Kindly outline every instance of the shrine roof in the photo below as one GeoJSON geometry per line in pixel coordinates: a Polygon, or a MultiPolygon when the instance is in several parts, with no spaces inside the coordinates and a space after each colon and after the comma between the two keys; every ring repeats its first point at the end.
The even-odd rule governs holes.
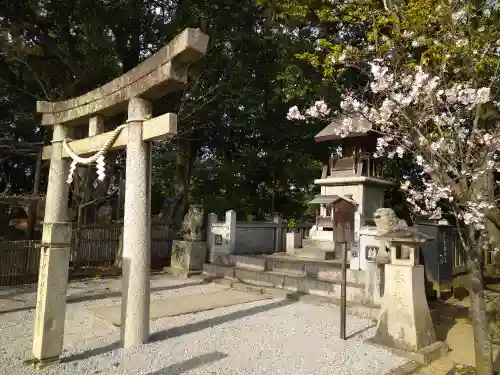
{"type": "Polygon", "coordinates": [[[369,133],[372,128],[372,124],[364,118],[357,116],[341,116],[333,121],[317,134],[314,138],[317,143],[324,141],[331,140],[337,140],[365,136],[369,133]],[[337,134],[338,129],[342,127],[344,119],[351,118],[355,128],[361,127],[367,129],[365,132],[355,132],[349,133],[346,137],[342,137],[337,134]]]}
{"type": "Polygon", "coordinates": [[[340,200],[344,200],[354,205],[358,204],[354,201],[346,197],[344,197],[337,195],[316,195],[314,199],[308,202],[308,204],[332,204],[340,200]]]}

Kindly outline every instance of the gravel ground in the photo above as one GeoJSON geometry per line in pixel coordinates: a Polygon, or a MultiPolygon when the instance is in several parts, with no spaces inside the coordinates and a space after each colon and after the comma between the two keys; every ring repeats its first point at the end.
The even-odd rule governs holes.
{"type": "MultiPolygon", "coordinates": [[[[348,316],[348,334],[356,334],[347,341],[339,340],[339,310],[332,306],[320,306],[277,299],[254,302],[192,314],[155,320],[151,322],[151,343],[129,350],[120,349],[117,344],[119,340],[119,329],[89,313],[88,308],[119,303],[120,280],[114,279],[71,282],[68,288],[69,301],[66,316],[64,362],[41,370],[39,374],[112,374],[157,375],[179,374],[194,375],[264,375],[268,374],[327,375],[372,374],[381,375],[404,363],[404,359],[396,357],[384,350],[367,345],[362,341],[374,332],[368,321],[348,316]]],[[[23,360],[30,359],[34,314],[33,304],[36,298],[33,288],[0,289],[0,374],[10,375],[33,374],[33,368],[23,364],[23,360]]],[[[152,299],[211,292],[225,289],[219,284],[205,284],[198,280],[182,281],[161,275],[152,279],[152,299]]]]}

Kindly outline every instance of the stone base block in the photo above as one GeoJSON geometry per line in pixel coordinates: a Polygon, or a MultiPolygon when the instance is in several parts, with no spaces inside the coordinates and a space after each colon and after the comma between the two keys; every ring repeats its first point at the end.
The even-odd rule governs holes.
{"type": "Polygon", "coordinates": [[[173,240],[170,269],[179,269],[187,274],[194,272],[202,273],[202,272],[206,257],[207,247],[206,242],[193,242],[181,240],[173,240]]]}
{"type": "Polygon", "coordinates": [[[182,278],[186,278],[186,279],[191,277],[201,275],[203,271],[191,271],[185,270],[178,268],[168,267],[166,267],[162,270],[169,274],[176,277],[182,278]]]}
{"type": "Polygon", "coordinates": [[[335,248],[335,243],[332,239],[332,232],[329,232],[329,238],[327,239],[310,239],[310,238],[302,240],[302,245],[304,248],[308,248],[326,250],[334,250],[335,248]]]}
{"type": "Polygon", "coordinates": [[[411,266],[392,264],[386,264],[385,269],[385,285],[380,314],[374,338],[377,342],[386,346],[412,352],[417,352],[431,345],[436,342],[436,336],[425,293],[424,282],[424,266],[411,266]]]}
{"type": "Polygon", "coordinates": [[[266,258],[262,257],[239,255],[231,255],[230,258],[231,265],[236,266],[234,267],[263,271],[266,269],[266,258]]]}
{"type": "Polygon", "coordinates": [[[212,264],[203,264],[203,275],[207,277],[221,278],[230,279],[234,279],[235,275],[235,271],[233,267],[228,266],[224,266],[212,264]]]}
{"type": "Polygon", "coordinates": [[[309,248],[301,248],[303,249],[299,249],[295,250],[295,254],[297,257],[309,259],[320,260],[332,260],[336,258],[336,254],[334,250],[313,249],[309,248]]]}
{"type": "Polygon", "coordinates": [[[224,265],[231,265],[231,254],[227,253],[220,253],[211,251],[209,255],[209,262],[213,264],[224,265]]]}
{"type": "Polygon", "coordinates": [[[427,365],[440,358],[448,355],[449,349],[448,345],[446,343],[439,341],[432,343],[432,344],[417,351],[407,351],[400,349],[391,348],[379,343],[375,338],[371,338],[365,341],[369,344],[383,348],[390,351],[394,354],[398,356],[403,357],[415,362],[425,365],[427,365]]]}
{"type": "Polygon", "coordinates": [[[294,232],[292,233],[287,233],[286,236],[286,253],[290,255],[294,255],[295,251],[295,249],[303,247],[302,246],[302,237],[300,233],[296,233],[294,232]]]}

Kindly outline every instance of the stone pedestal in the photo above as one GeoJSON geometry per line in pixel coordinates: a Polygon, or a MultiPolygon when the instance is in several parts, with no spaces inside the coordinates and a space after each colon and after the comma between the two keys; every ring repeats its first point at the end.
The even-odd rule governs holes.
{"type": "Polygon", "coordinates": [[[209,249],[210,249],[209,258],[210,263],[221,264],[228,264],[230,254],[234,254],[236,241],[235,235],[236,229],[236,212],[232,210],[226,211],[225,222],[217,222],[217,218],[215,214],[209,214],[209,226],[207,229],[207,237],[209,249]]]}
{"type": "MultiPolygon", "coordinates": [[[[357,204],[357,209],[355,214],[354,227],[355,237],[356,239],[360,228],[366,224],[367,219],[371,219],[375,210],[383,206],[385,191],[394,185],[391,182],[377,178],[371,177],[345,175],[347,176],[330,176],[315,180],[313,184],[321,186],[321,195],[336,195],[342,197],[348,197],[357,204]]],[[[332,238],[332,233],[328,231],[324,231],[320,226],[316,235],[316,239],[322,239],[324,235],[327,238],[332,238]]],[[[324,207],[321,209],[323,214],[326,212],[324,207]]]]}
{"type": "Polygon", "coordinates": [[[425,293],[424,274],[424,266],[408,266],[389,264],[385,266],[386,286],[376,332],[373,341],[389,347],[411,351],[417,351],[435,342],[436,337],[425,293]]]}
{"type": "Polygon", "coordinates": [[[365,294],[368,301],[376,305],[381,305],[384,292],[385,277],[384,276],[384,267],[383,265],[369,271],[365,271],[365,294]]]}
{"type": "Polygon", "coordinates": [[[171,263],[168,271],[176,276],[182,276],[187,277],[198,274],[201,274],[203,270],[203,265],[205,262],[207,251],[207,246],[206,242],[196,242],[181,240],[174,240],[172,247],[171,263]]]}
{"type": "Polygon", "coordinates": [[[292,232],[294,233],[287,233],[286,236],[286,253],[290,255],[294,255],[295,253],[295,249],[303,247],[302,246],[302,237],[300,233],[292,232]]]}
{"type": "Polygon", "coordinates": [[[57,361],[62,351],[64,331],[66,299],[71,238],[71,223],[44,223],[38,284],[33,346],[34,364],[38,366],[43,366],[48,363],[57,361]]]}

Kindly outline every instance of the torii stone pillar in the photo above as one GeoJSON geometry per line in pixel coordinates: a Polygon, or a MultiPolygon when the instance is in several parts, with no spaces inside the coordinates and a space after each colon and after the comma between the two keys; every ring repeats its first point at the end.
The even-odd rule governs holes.
{"type": "Polygon", "coordinates": [[[36,310],[33,345],[34,363],[40,366],[58,360],[62,348],[65,318],[66,298],[71,239],[71,224],[67,223],[68,217],[67,207],[69,186],[66,182],[69,166],[69,161],[62,158],[63,151],[62,140],[69,136],[70,128],[64,125],[54,124],[52,145],[43,230],[36,310]]]}
{"type": "Polygon", "coordinates": [[[151,117],[151,103],[138,97],[130,100],[128,108],[128,126],[126,168],[124,224],[122,277],[123,281],[122,294],[121,335],[122,341],[125,348],[148,342],[149,337],[150,280],[150,167],[150,142],[144,142],[142,134],[143,122],[151,117]]]}

